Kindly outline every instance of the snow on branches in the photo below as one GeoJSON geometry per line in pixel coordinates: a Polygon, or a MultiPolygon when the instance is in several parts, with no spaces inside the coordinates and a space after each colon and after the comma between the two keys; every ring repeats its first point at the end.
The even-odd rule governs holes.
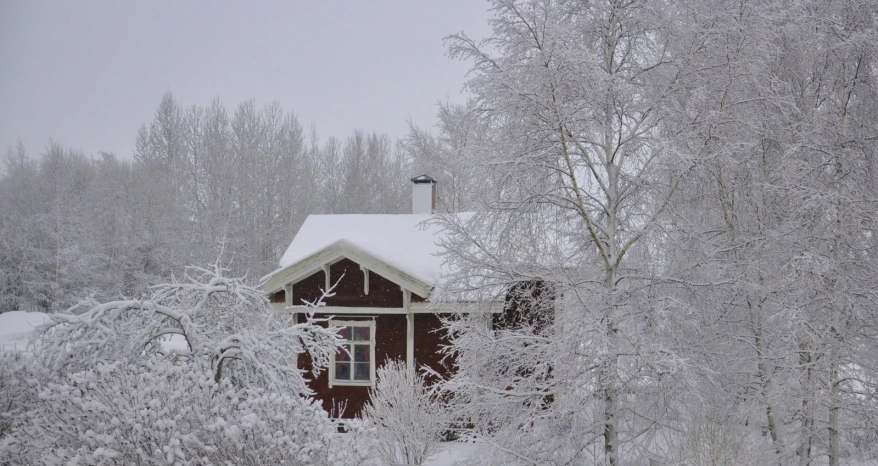
{"type": "Polygon", "coordinates": [[[315,372],[325,368],[340,341],[334,330],[320,327],[313,317],[313,305],[302,309],[310,319],[305,323],[294,323],[291,315],[276,314],[269,309],[265,298],[257,288],[245,284],[242,279],[223,277],[224,269],[215,264],[212,268],[191,267],[187,269],[184,279],[154,286],[148,296],[139,300],[121,300],[104,303],[82,302],[62,313],[52,315],[52,321],[42,328],[38,354],[46,366],[59,373],[68,373],[88,369],[97,363],[122,360],[136,361],[148,355],[156,355],[169,360],[193,364],[211,372],[215,381],[228,378],[239,386],[270,388],[297,394],[310,394],[301,371],[295,365],[295,356],[307,351],[311,356],[315,372]],[[171,337],[185,342],[182,348],[169,348],[168,342],[171,337]]]}
{"type": "Polygon", "coordinates": [[[375,426],[378,443],[377,450],[380,458],[388,464],[420,465],[441,450],[440,440],[444,432],[448,427],[448,417],[445,408],[435,394],[427,388],[424,377],[407,368],[405,362],[394,360],[377,369],[378,380],[375,389],[370,390],[370,402],[364,407],[362,415],[365,420],[375,426]]]}
{"type": "Polygon", "coordinates": [[[292,394],[253,389],[242,391],[226,380],[216,382],[210,372],[201,371],[189,363],[169,364],[158,356],[137,363],[121,360],[110,363],[98,363],[94,368],[64,376],[57,383],[51,383],[40,394],[41,403],[30,415],[29,422],[0,443],[0,455],[15,464],[118,464],[185,465],[217,464],[358,465],[368,452],[356,431],[348,435],[337,434],[334,425],[317,402],[292,394]]]}
{"type": "Polygon", "coordinates": [[[8,375],[23,374],[31,366],[45,376],[36,379],[30,393],[39,393],[39,400],[27,400],[26,406],[9,419],[1,418],[0,456],[10,464],[118,464],[191,465],[226,464],[359,465],[371,454],[372,444],[363,434],[369,430],[355,426],[348,435],[338,435],[336,425],[318,403],[311,398],[303,371],[297,368],[296,357],[303,352],[310,353],[315,373],[325,368],[341,342],[334,329],[321,327],[313,316],[314,303],[300,309],[307,316],[306,323],[294,323],[292,316],[273,313],[259,290],[244,283],[242,279],[223,277],[223,269],[215,264],[212,268],[188,268],[184,280],[155,286],[144,299],[80,303],[41,327],[34,360],[0,359],[3,388],[8,375]],[[169,336],[179,339],[169,346],[169,336]]]}

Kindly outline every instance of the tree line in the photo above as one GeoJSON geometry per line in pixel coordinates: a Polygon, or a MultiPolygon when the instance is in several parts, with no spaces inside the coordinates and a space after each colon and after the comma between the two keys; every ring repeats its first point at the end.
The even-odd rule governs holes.
{"type": "MultiPolygon", "coordinates": [[[[152,121],[140,127],[132,160],[109,153],[89,155],[51,140],[37,158],[29,155],[22,143],[7,151],[0,190],[0,310],[62,310],[83,298],[114,299],[123,296],[139,296],[152,284],[164,282],[172,274],[180,274],[186,265],[220,262],[231,268],[233,274],[255,280],[272,270],[308,214],[381,213],[406,213],[410,211],[410,177],[435,167],[424,162],[447,148],[429,133],[419,130],[418,145],[394,142],[385,134],[356,132],[345,139],[331,138],[321,142],[315,128],[306,131],[295,116],[274,102],[259,109],[253,100],[239,104],[231,114],[218,98],[205,107],[182,107],[170,92],[162,97],[152,121]],[[412,154],[426,144],[431,147],[430,157],[412,154]]],[[[458,177],[473,176],[457,166],[458,177]]],[[[447,112],[457,106],[444,105],[447,112]]]]}

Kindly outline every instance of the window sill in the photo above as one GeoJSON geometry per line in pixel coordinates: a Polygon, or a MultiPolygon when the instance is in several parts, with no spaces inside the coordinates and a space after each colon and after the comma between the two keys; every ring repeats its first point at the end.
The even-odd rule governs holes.
{"type": "Polygon", "coordinates": [[[330,388],[337,386],[355,386],[370,387],[374,387],[374,383],[371,381],[359,381],[333,380],[330,385],[330,388]]]}

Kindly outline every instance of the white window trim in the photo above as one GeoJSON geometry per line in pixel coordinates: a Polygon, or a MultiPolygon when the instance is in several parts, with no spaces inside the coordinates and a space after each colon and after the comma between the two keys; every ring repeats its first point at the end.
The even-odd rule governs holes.
{"type": "MultiPolygon", "coordinates": [[[[369,350],[370,364],[370,381],[338,380],[335,379],[335,353],[333,353],[329,367],[328,382],[329,389],[335,385],[342,386],[362,386],[374,388],[376,378],[375,349],[375,320],[329,320],[329,327],[368,327],[370,330],[369,350]]],[[[353,360],[353,354],[350,359],[353,360]]],[[[353,363],[351,369],[353,372],[353,363]]]]}

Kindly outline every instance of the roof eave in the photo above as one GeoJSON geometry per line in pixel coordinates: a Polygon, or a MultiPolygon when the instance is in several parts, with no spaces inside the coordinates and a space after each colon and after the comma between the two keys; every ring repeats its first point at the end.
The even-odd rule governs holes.
{"type": "Polygon", "coordinates": [[[343,258],[347,258],[374,272],[404,288],[409,290],[425,298],[429,296],[432,286],[343,241],[339,241],[313,254],[298,262],[273,272],[259,287],[266,293],[273,293],[284,289],[285,285],[297,282],[323,269],[324,265],[331,264],[343,258]]]}

